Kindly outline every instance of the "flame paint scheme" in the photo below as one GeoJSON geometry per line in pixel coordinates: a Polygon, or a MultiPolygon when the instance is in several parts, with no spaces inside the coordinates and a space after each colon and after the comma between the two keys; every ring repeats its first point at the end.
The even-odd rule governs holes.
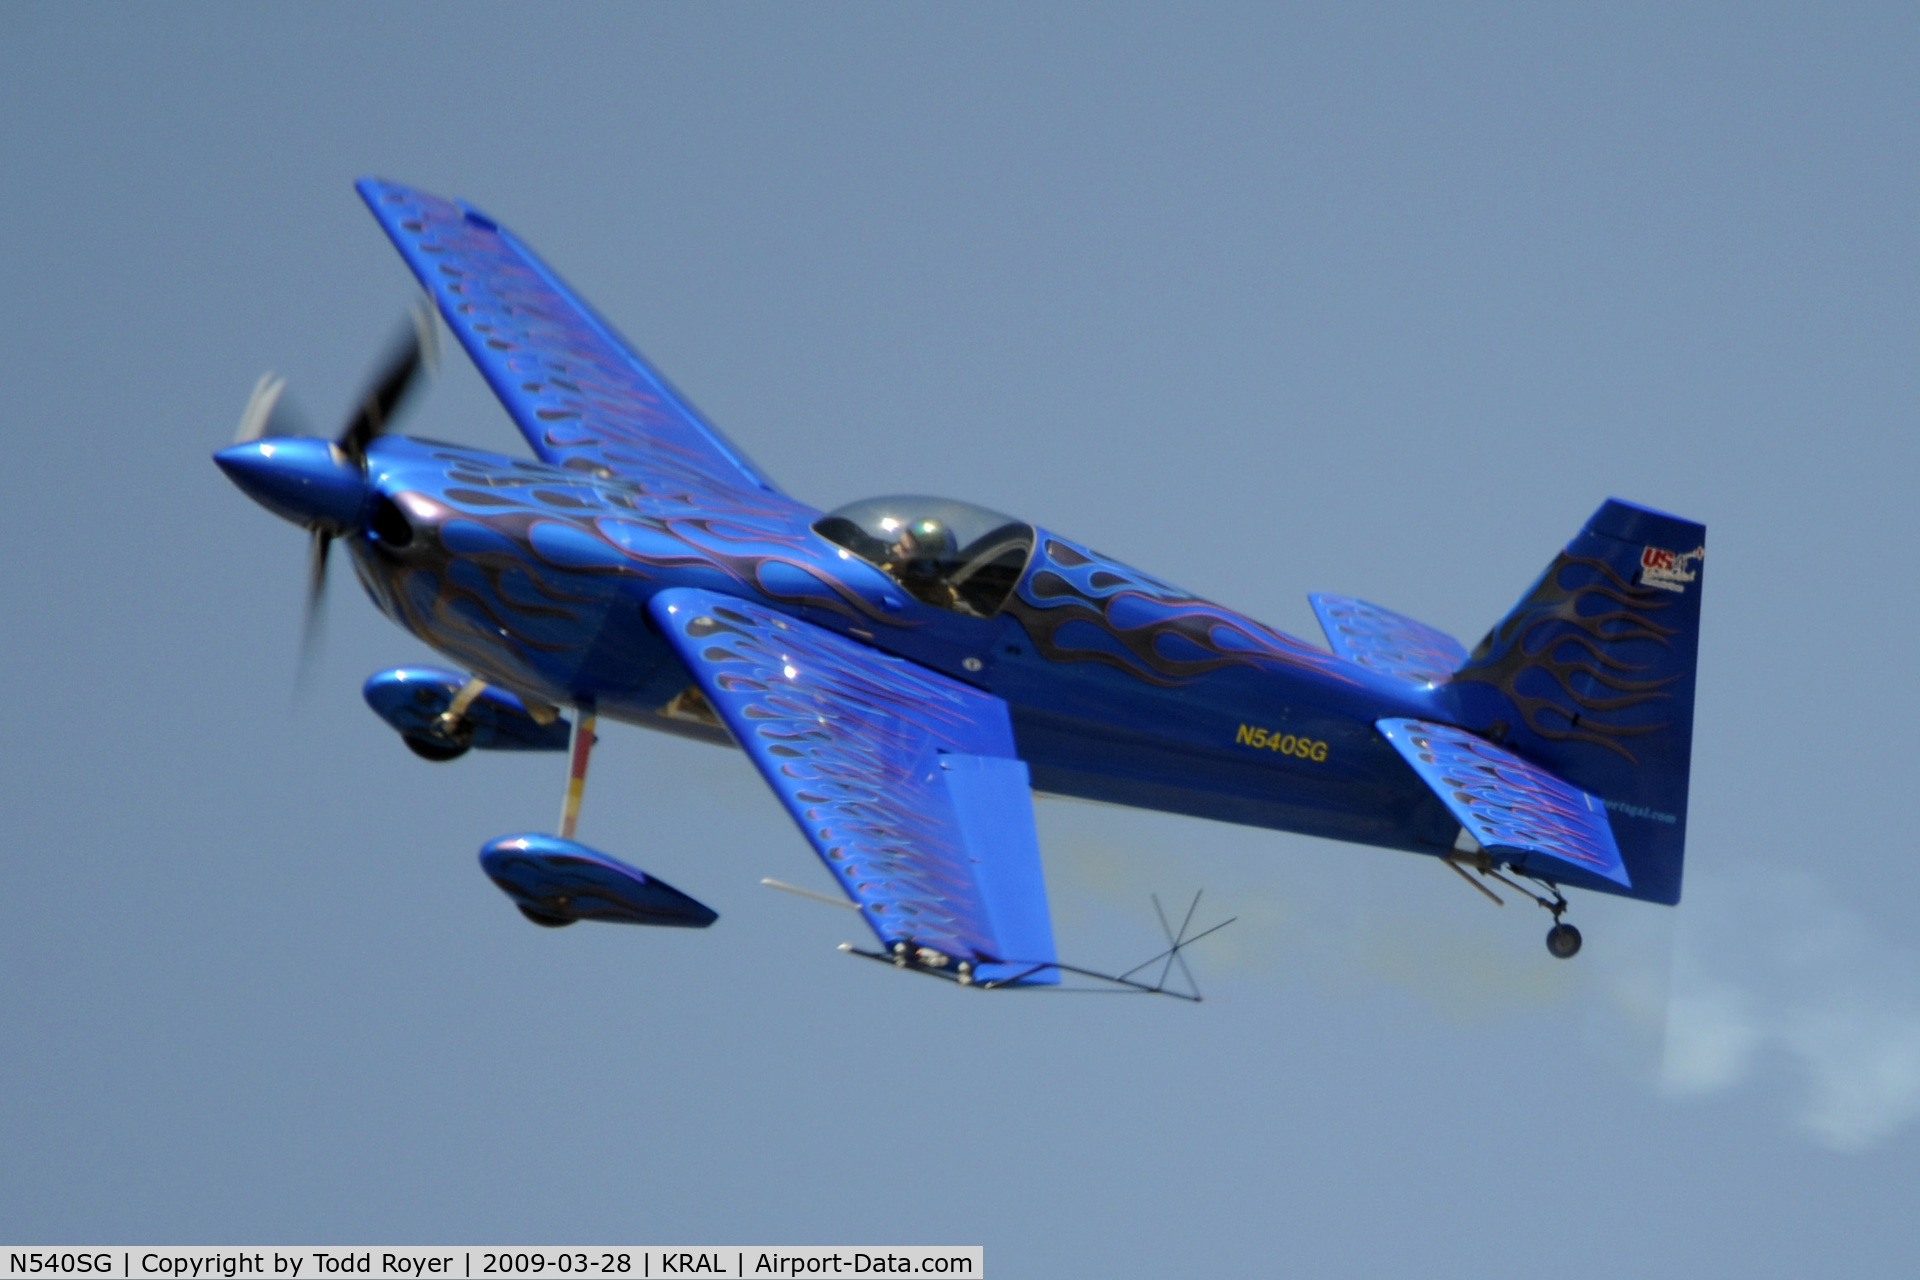
{"type": "Polygon", "coordinates": [[[1315,596],[1332,652],[1275,631],[1051,532],[1014,522],[997,529],[1001,585],[970,565],[935,594],[914,590],[826,514],[784,494],[511,234],[474,209],[396,185],[365,179],[359,191],[533,447],[537,462],[393,435],[370,440],[359,480],[284,437],[241,444],[217,456],[234,480],[283,516],[340,530],[365,589],[387,616],[508,697],[499,707],[555,705],[746,749],[886,948],[922,967],[1015,983],[1058,979],[1027,788],[1458,859],[1548,882],[1671,903],[1679,897],[1704,531],[1698,524],[1610,501],[1472,655],[1445,634],[1357,599],[1315,596]]]}

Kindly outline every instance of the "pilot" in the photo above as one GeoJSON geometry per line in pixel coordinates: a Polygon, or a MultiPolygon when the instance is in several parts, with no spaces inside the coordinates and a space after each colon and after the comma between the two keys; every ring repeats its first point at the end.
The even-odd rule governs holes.
{"type": "Polygon", "coordinates": [[[895,541],[887,546],[886,569],[908,592],[924,602],[945,609],[957,608],[958,597],[945,578],[945,573],[956,557],[957,545],[952,533],[943,521],[931,517],[912,520],[902,526],[895,541]]]}

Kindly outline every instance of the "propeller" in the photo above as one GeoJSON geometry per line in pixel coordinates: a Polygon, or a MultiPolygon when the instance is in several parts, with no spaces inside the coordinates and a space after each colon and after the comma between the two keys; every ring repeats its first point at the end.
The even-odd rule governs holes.
{"type": "Polygon", "coordinates": [[[411,310],[408,327],[391,343],[377,375],[372,379],[336,443],[351,460],[364,463],[366,449],[374,439],[385,432],[417,384],[420,374],[437,372],[437,333],[432,313],[424,302],[417,302],[411,310]]]}
{"type": "Polygon", "coordinates": [[[268,372],[261,375],[249,399],[234,440],[235,444],[243,444],[268,436],[304,436],[312,434],[306,427],[305,419],[293,407],[291,402],[282,398],[286,387],[286,380],[268,372]]]}
{"type": "MultiPolygon", "coordinates": [[[[404,328],[388,346],[339,435],[329,448],[337,463],[346,463],[364,472],[368,447],[392,426],[423,377],[437,371],[438,343],[433,313],[423,301],[414,305],[404,328]]],[[[286,380],[268,372],[257,382],[241,419],[235,442],[239,446],[270,437],[311,436],[302,418],[285,397],[286,380]]],[[[331,542],[348,531],[335,520],[317,516],[307,522],[310,540],[300,664],[303,678],[318,644],[331,542]]]]}
{"type": "Polygon", "coordinates": [[[326,578],[332,535],[316,528],[312,533],[309,545],[307,587],[304,604],[297,682],[301,686],[305,686],[321,639],[324,614],[326,578]]]}

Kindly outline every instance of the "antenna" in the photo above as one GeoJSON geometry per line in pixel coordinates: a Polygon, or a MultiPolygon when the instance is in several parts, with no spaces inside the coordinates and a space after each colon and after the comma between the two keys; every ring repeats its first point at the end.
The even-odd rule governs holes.
{"type": "Polygon", "coordinates": [[[1157,919],[1168,944],[1167,949],[1111,980],[1139,987],[1144,991],[1175,996],[1198,1003],[1203,999],[1196,981],[1185,960],[1184,951],[1202,939],[1234,923],[1238,917],[1233,917],[1193,935],[1188,935],[1204,890],[1196,892],[1177,933],[1171,927],[1157,894],[1151,896],[1157,919]],[[1133,982],[1133,976],[1156,963],[1162,964],[1160,976],[1151,986],[1133,982]],[[1183,992],[1169,987],[1167,982],[1176,963],[1185,979],[1187,990],[1183,992]]]}
{"type": "Polygon", "coordinates": [[[858,912],[860,908],[857,904],[790,884],[773,878],[761,878],[760,883],[764,886],[786,892],[824,904],[858,912]]]}

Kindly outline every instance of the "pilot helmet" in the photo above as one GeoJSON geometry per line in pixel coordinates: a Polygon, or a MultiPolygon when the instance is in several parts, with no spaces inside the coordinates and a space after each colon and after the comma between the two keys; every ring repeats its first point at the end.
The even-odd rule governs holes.
{"type": "Polygon", "coordinates": [[[945,522],[933,517],[920,517],[906,522],[892,548],[894,558],[908,576],[919,579],[931,579],[939,576],[943,569],[953,558],[957,550],[956,539],[945,522]]]}

